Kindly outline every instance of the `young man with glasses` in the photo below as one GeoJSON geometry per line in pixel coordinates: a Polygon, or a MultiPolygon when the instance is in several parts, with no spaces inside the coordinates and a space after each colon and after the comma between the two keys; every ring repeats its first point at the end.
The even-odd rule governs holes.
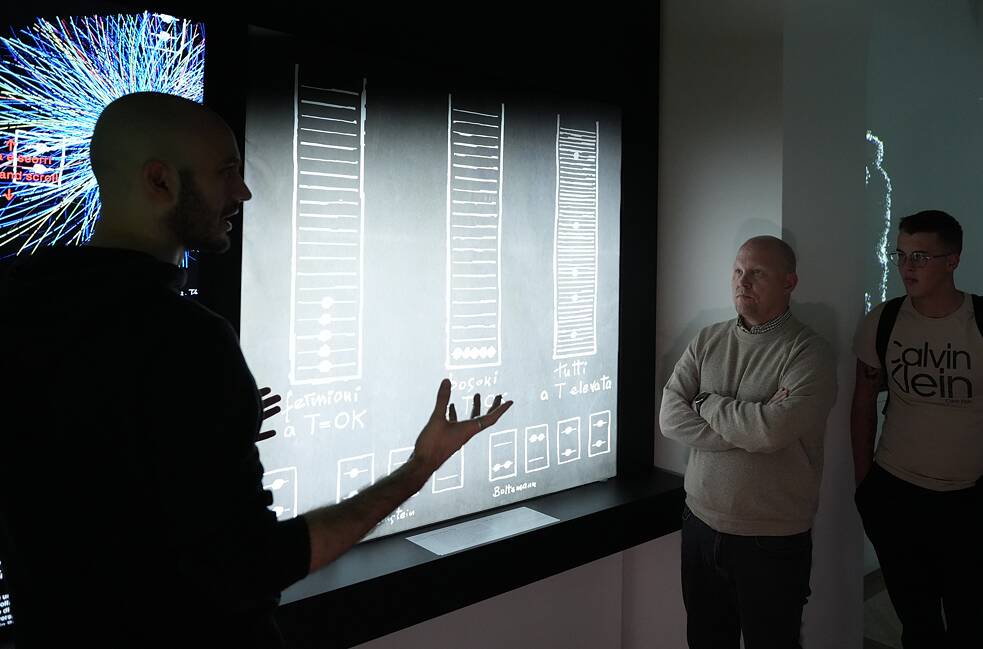
{"type": "Polygon", "coordinates": [[[908,296],[880,305],[864,318],[855,336],[854,349],[858,359],[851,419],[857,505],[867,533],[877,553],[890,598],[903,625],[902,643],[905,648],[983,647],[983,629],[978,619],[983,610],[983,563],[980,558],[983,547],[983,501],[980,478],[983,473],[983,400],[976,394],[983,384],[983,342],[971,296],[955,288],[954,275],[962,249],[962,228],[950,214],[935,210],[916,213],[901,220],[896,251],[889,256],[898,267],[908,296]],[[883,429],[875,450],[878,394],[886,385],[888,396],[883,429]]]}

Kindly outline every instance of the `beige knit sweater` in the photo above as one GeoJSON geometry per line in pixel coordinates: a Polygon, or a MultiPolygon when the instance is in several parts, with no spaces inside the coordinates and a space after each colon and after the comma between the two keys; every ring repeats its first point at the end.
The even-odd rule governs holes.
{"type": "Polygon", "coordinates": [[[686,501],[693,513],[717,531],[740,535],[790,535],[811,529],[817,508],[823,465],[823,442],[827,418],[836,396],[835,362],[830,348],[821,337],[793,317],[773,331],[754,335],[738,328],[735,319],[704,328],[688,346],[664,389],[660,417],[662,434],[691,448],[685,479],[686,501]],[[697,413],[690,404],[701,391],[711,393],[697,413]],[[776,403],[768,403],[780,388],[787,388],[789,396],[776,403]]]}

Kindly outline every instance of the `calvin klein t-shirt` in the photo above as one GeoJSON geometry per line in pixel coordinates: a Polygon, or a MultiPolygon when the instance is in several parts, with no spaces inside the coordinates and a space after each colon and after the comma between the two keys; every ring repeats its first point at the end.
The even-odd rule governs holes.
{"type": "MultiPolygon", "coordinates": [[[[983,473],[983,339],[975,321],[972,299],[966,294],[962,306],[946,317],[930,318],[919,314],[912,305],[909,298],[905,298],[890,336],[885,357],[890,400],[875,458],[878,464],[901,479],[934,491],[948,491],[972,487],[983,473]]],[[[875,340],[882,304],[865,317],[857,331],[854,342],[854,350],[859,359],[871,367],[880,367],[875,340]]]]}

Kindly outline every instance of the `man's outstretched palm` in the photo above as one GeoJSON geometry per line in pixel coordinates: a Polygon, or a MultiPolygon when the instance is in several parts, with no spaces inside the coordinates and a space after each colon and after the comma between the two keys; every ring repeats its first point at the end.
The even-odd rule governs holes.
{"type": "Polygon", "coordinates": [[[445,378],[439,386],[435,407],[428,422],[418,437],[415,447],[414,454],[430,471],[434,471],[469,440],[480,431],[494,426],[498,420],[512,405],[512,401],[502,402],[502,396],[497,394],[489,411],[484,415],[480,414],[481,401],[479,395],[475,394],[470,419],[458,422],[455,406],[449,403],[451,392],[451,382],[445,378]]]}

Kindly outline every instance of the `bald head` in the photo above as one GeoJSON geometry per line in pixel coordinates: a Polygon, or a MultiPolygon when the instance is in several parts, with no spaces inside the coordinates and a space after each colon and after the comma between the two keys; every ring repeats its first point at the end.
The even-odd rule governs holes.
{"type": "Polygon", "coordinates": [[[96,124],[90,146],[92,168],[99,185],[102,209],[90,244],[147,251],[162,259],[170,260],[190,249],[221,251],[228,248],[231,219],[241,203],[251,196],[242,178],[240,155],[235,137],[225,122],[215,113],[194,102],[174,95],[146,92],[125,95],[105,107],[96,124]]]}
{"type": "Polygon", "coordinates": [[[791,295],[797,284],[796,257],[790,246],[780,239],[770,236],[758,236],[750,239],[741,246],[735,259],[732,277],[732,286],[735,308],[747,324],[752,326],[766,323],[781,315],[788,309],[791,295]]]}
{"type": "Polygon", "coordinates": [[[178,96],[152,92],[142,92],[123,96],[108,105],[97,120],[90,146],[90,157],[94,174],[104,193],[112,190],[149,160],[159,160],[170,164],[179,170],[188,168],[204,137],[228,131],[228,127],[216,114],[197,103],[178,96]]]}
{"type": "Polygon", "coordinates": [[[796,273],[797,261],[795,253],[789,244],[782,240],[769,234],[750,238],[742,245],[741,249],[752,248],[773,258],[781,267],[785,272],[792,273],[796,273]]]}

